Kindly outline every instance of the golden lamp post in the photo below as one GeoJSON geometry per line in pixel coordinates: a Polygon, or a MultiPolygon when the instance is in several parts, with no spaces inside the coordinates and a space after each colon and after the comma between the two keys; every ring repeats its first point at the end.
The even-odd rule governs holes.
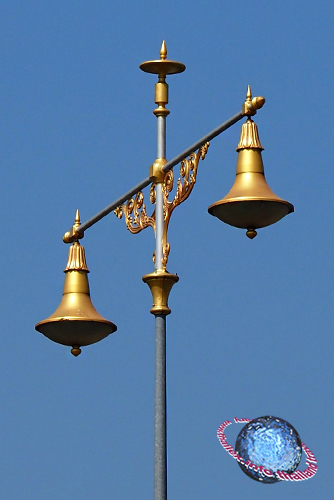
{"type": "Polygon", "coordinates": [[[173,210],[189,197],[195,184],[199,162],[205,158],[211,140],[244,117],[246,121],[242,126],[240,138],[237,148],[238,155],[235,181],[227,196],[209,206],[208,212],[228,224],[246,230],[246,235],[252,240],[257,234],[256,230],[275,223],[294,210],[293,205],[274,194],[266,182],[261,154],[262,148],[257,127],[252,118],[265,102],[263,97],[253,97],[249,86],[241,111],[181,153],[171,161],[166,160],[166,121],[169,111],[165,106],[168,102],[168,92],[167,75],[184,72],[185,64],[167,59],[166,42],[162,42],[160,59],[141,63],[140,70],[158,75],[158,81],[155,85],[155,102],[158,106],[153,112],[157,118],[157,158],[149,168],[149,176],[140,183],[86,222],[81,224],[78,210],[73,227],[63,236],[63,242],[71,244],[65,274],[63,296],[59,306],[52,315],[35,326],[36,330],[55,342],[72,347],[71,351],[74,356],[81,354],[81,347],[96,343],[117,330],[116,325],[102,317],[95,309],[91,301],[87,275],[89,271],[87,267],[84,248],[79,243],[86,230],[112,211],[120,220],[124,217],[127,229],[135,234],[150,226],[154,229],[156,243],[153,258],[155,270],[141,278],[149,286],[153,299],[153,305],[150,311],[155,317],[155,394],[154,425],[154,500],[167,500],[167,490],[166,389],[166,317],[171,311],[168,306],[168,298],[173,285],[179,281],[178,276],[167,271],[167,264],[170,248],[167,236],[169,223],[173,210]],[[149,201],[154,208],[149,216],[142,190],[150,185],[149,201]],[[172,196],[174,181],[173,168],[179,164],[180,169],[175,191],[172,196]]]}

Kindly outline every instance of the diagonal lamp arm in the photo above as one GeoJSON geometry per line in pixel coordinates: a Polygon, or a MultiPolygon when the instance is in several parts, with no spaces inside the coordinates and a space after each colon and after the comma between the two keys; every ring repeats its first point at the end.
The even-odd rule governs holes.
{"type": "MultiPolygon", "coordinates": [[[[104,217],[110,213],[121,204],[146,187],[152,182],[152,178],[148,177],[112,203],[106,207],[94,216],[76,228],[72,227],[64,236],[62,240],[66,243],[70,243],[83,236],[84,231],[92,226],[104,217]]],[[[189,147],[174,158],[166,163],[162,169],[165,173],[169,171],[181,161],[194,151],[223,132],[242,119],[246,114],[243,108],[243,110],[236,114],[196,142],[189,147]]]]}

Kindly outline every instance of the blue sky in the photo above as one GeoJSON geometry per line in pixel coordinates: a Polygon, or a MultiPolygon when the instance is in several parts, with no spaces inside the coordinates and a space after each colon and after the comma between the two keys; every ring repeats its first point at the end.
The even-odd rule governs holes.
{"type": "MultiPolygon", "coordinates": [[[[171,293],[168,323],[168,499],[310,499],[331,497],[332,458],[333,308],[333,142],[332,123],[333,69],[333,2],[242,1],[142,2],[12,0],[1,5],[0,32],[0,127],[2,236],[1,269],[0,497],[9,500],[83,500],[100,499],[142,500],[153,497],[154,318],[149,312],[152,297],[140,277],[153,270],[154,235],[150,228],[135,236],[112,214],[86,232],[84,239],[93,304],[100,313],[118,325],[118,332],[74,358],[66,347],[57,345],[34,331],[34,324],[50,315],[60,303],[68,248],[62,242],[62,234],[71,227],[77,207],[84,222],[146,176],[156,153],[156,120],[153,114],[156,77],[139,71],[140,62],[157,58],[162,40],[166,39],[169,58],[184,62],[187,72],[170,77],[167,158],[171,158],[240,110],[249,83],[254,95],[264,95],[267,103],[255,118],[262,143],[266,178],[273,191],[295,205],[295,212],[273,226],[260,230],[252,242],[242,231],[225,225],[207,213],[207,206],[227,194],[234,180],[240,122],[214,141],[199,169],[197,183],[190,199],[173,213],[169,233],[171,249],[168,270],[181,278],[171,293]],[[221,447],[215,434],[224,419],[259,417],[270,413],[289,421],[318,459],[319,471],[313,479],[299,483],[259,484],[249,479],[221,447]]],[[[240,427],[236,424],[225,431],[233,444],[240,427]]]]}

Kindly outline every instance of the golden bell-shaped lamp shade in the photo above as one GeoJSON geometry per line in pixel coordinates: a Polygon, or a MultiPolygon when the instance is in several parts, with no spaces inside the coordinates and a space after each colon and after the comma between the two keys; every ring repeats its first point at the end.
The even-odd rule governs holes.
{"type": "Polygon", "coordinates": [[[87,274],[89,271],[86,264],[84,249],[77,241],[70,247],[68,263],[65,271],[65,279],[62,299],[56,311],[48,318],[38,323],[34,328],[43,334],[51,340],[58,343],[72,347],[71,353],[76,356],[81,352],[80,347],[92,344],[102,340],[117,329],[115,324],[103,318],[96,310],[91,301],[87,274]]]}
{"type": "Polygon", "coordinates": [[[257,235],[256,229],[268,226],[275,223],[288,214],[294,211],[293,205],[277,196],[269,187],[265,179],[261,152],[263,148],[260,142],[256,124],[249,118],[242,128],[241,135],[237,150],[238,156],[235,181],[229,193],[222,199],[213,204],[208,208],[208,212],[228,224],[240,228],[247,229],[246,235],[252,239],[257,235]]]}

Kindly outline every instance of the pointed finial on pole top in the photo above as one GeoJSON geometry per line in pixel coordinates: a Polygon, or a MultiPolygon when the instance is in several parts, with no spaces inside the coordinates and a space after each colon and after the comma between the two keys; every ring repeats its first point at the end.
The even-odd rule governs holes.
{"type": "Polygon", "coordinates": [[[160,59],[158,60],[146,61],[139,65],[140,69],[145,72],[159,75],[159,78],[164,79],[167,75],[180,73],[184,71],[186,68],[184,64],[176,61],[168,60],[167,57],[167,49],[165,40],[163,40],[160,51],[160,59]]]}
{"type": "Polygon", "coordinates": [[[160,56],[161,60],[165,60],[167,56],[167,49],[165,40],[163,40],[160,51],[160,56]]]}
{"type": "Polygon", "coordinates": [[[248,85],[246,96],[246,100],[249,101],[252,99],[252,94],[250,85],[248,85]]]}

